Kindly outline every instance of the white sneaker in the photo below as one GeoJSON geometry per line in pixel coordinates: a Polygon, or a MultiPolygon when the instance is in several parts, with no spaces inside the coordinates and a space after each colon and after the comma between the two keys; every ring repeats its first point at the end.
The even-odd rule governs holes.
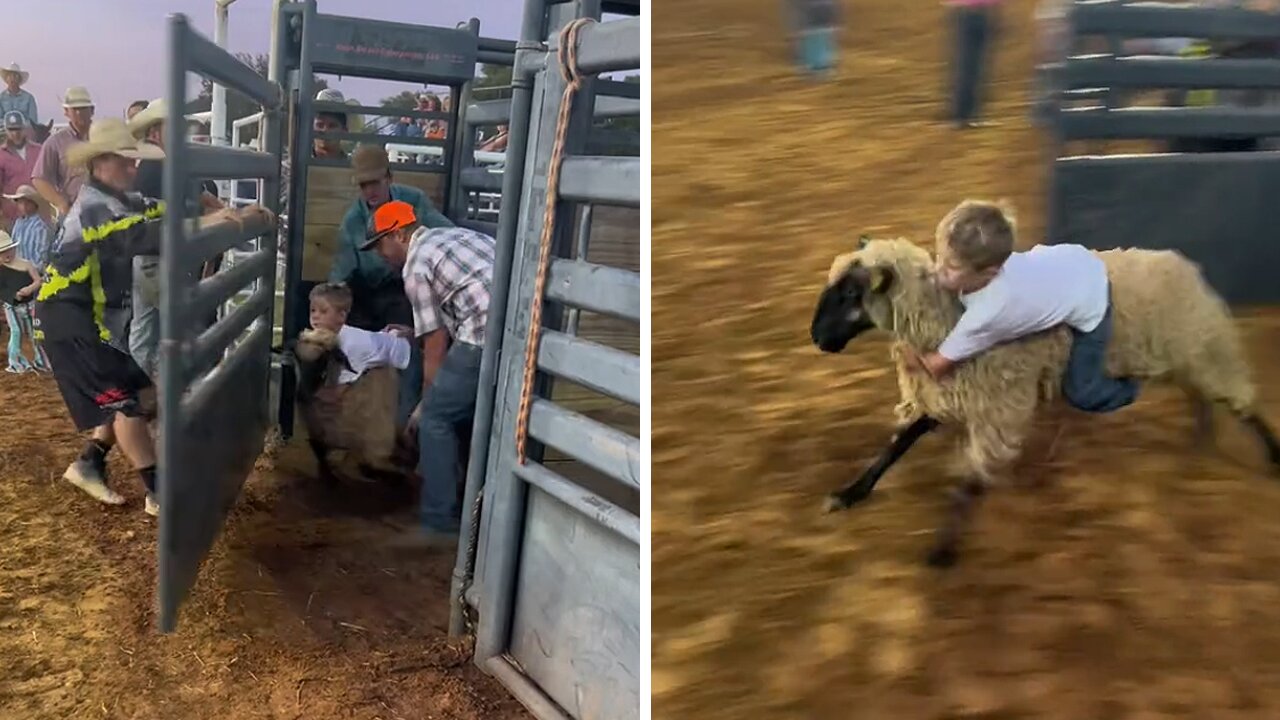
{"type": "Polygon", "coordinates": [[[152,495],[148,493],[145,498],[144,510],[149,516],[158,517],[159,511],[159,505],[152,495]]]}
{"type": "Polygon", "coordinates": [[[100,502],[112,505],[119,505],[125,503],[125,498],[107,486],[103,477],[90,463],[82,459],[77,459],[67,469],[64,473],[63,478],[100,502]]]}

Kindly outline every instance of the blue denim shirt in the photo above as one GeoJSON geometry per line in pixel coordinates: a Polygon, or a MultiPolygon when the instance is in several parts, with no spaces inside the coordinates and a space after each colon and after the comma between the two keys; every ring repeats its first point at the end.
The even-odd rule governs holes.
{"type": "MultiPolygon", "coordinates": [[[[340,228],[339,245],[335,253],[329,279],[333,282],[347,282],[358,273],[371,287],[376,287],[389,280],[398,279],[398,274],[374,251],[359,251],[359,246],[365,241],[372,211],[363,199],[357,199],[345,215],[340,228]]],[[[448,218],[436,210],[424,192],[415,187],[392,183],[390,190],[391,199],[406,202],[413,206],[419,224],[431,228],[455,226],[448,218]]]]}

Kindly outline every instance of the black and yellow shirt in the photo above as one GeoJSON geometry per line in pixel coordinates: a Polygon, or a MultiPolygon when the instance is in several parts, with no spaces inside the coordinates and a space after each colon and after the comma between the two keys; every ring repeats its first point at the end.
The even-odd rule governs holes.
{"type": "Polygon", "coordinates": [[[36,336],[49,339],[96,338],[108,343],[113,337],[104,320],[105,308],[122,306],[127,302],[132,284],[132,259],[134,255],[159,253],[164,202],[134,194],[122,194],[90,179],[83,187],[69,211],[58,239],[51,251],[36,305],[36,336]]]}

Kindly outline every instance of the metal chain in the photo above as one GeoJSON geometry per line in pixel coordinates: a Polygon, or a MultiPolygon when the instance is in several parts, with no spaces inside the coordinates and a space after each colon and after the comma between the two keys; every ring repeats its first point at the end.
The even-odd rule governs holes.
{"type": "Polygon", "coordinates": [[[569,123],[575,97],[582,85],[583,78],[577,66],[577,52],[578,36],[581,29],[596,20],[590,18],[578,18],[564,27],[559,34],[558,58],[562,75],[567,83],[560,104],[555,137],[548,173],[544,215],[540,243],[540,254],[536,273],[525,356],[524,369],[516,426],[517,463],[525,465],[529,414],[532,398],[532,389],[537,363],[537,355],[542,327],[542,311],[546,277],[549,266],[557,206],[559,178],[569,123]]]}

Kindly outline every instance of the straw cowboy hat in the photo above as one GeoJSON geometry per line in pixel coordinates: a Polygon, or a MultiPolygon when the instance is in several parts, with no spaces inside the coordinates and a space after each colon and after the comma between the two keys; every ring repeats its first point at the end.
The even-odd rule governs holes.
{"type": "Polygon", "coordinates": [[[121,118],[107,117],[93,122],[90,128],[88,140],[71,146],[66,155],[68,164],[75,166],[87,166],[90,160],[102,155],[113,154],[133,159],[144,159],[159,160],[165,157],[164,151],[157,146],[140,142],[130,133],[126,122],[121,118]]]}
{"type": "Polygon", "coordinates": [[[47,202],[31,184],[25,184],[18,187],[14,194],[7,194],[3,195],[4,198],[15,202],[22,199],[25,199],[35,203],[38,209],[43,209],[47,206],[47,202]]]}
{"type": "Polygon", "coordinates": [[[0,75],[4,75],[15,74],[19,76],[18,84],[23,85],[28,81],[30,73],[22,70],[18,63],[12,63],[11,65],[0,70],[0,75]]]}
{"type": "Polygon", "coordinates": [[[162,98],[150,101],[147,107],[136,114],[127,124],[131,133],[136,136],[143,136],[152,125],[166,121],[168,114],[167,102],[162,98]]]}
{"type": "Polygon", "coordinates": [[[94,103],[87,89],[82,86],[69,87],[64,96],[63,105],[64,108],[89,108],[94,107],[94,103]]]}
{"type": "Polygon", "coordinates": [[[13,239],[9,233],[2,230],[0,230],[0,253],[6,252],[18,247],[18,243],[13,239]]]}

